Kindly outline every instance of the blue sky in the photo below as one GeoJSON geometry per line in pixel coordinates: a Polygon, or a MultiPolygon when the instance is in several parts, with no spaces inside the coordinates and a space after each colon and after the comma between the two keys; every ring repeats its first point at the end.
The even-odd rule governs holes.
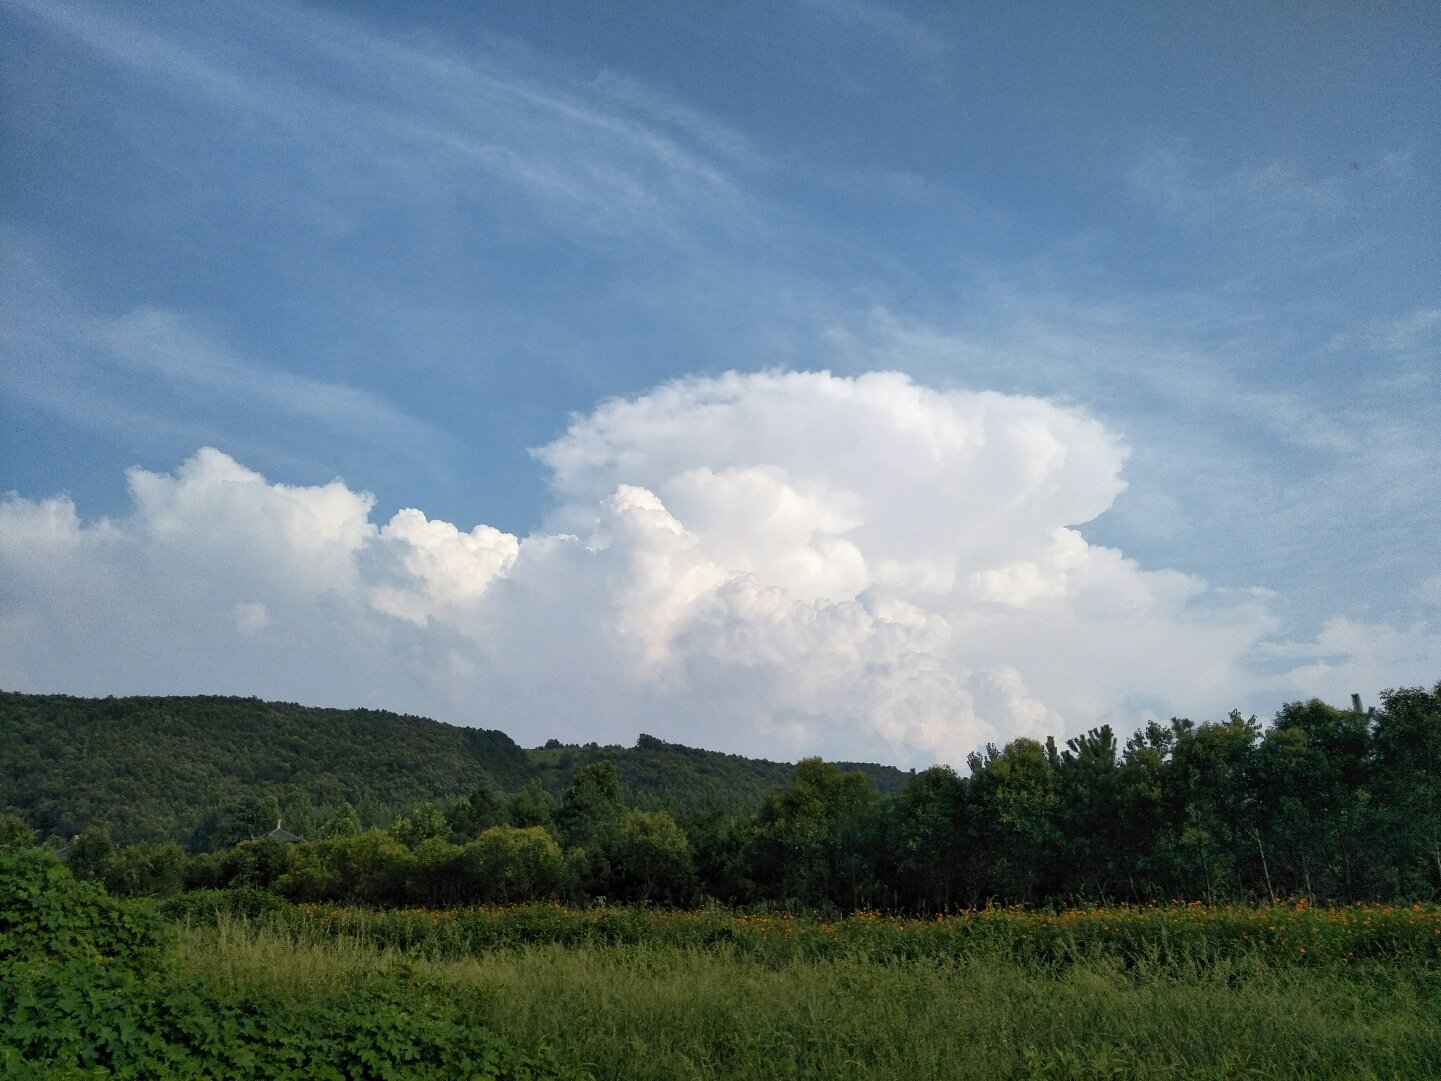
{"type": "Polygon", "coordinates": [[[101,4],[0,1],[0,231],[5,319],[0,490],[10,490],[3,684],[89,693],[208,690],[393,706],[531,735],[631,739],[637,730],[727,749],[957,759],[968,742],[1239,706],[1267,713],[1289,697],[1363,692],[1441,678],[1441,387],[1440,25],[1426,5],[1268,5],[1265,11],[1153,5],[891,5],[854,0],[729,5],[101,4]],[[271,512],[187,498],[238,482],[262,502],[311,492],[304,528],[350,537],[325,589],[298,592],[292,562],[311,541],[293,524],[272,562],[238,578],[216,522],[244,535],[271,512]],[[329,638],[338,622],[371,627],[367,645],[340,639],[288,675],[260,645],[289,626],[329,638]],[[764,641],[745,583],[786,594],[785,626],[847,626],[854,637],[764,641]],[[497,641],[536,641],[530,655],[590,672],[559,694],[497,641]],[[569,537],[649,578],[624,578],[600,556],[558,569],[538,555],[569,537]],[[587,725],[553,716],[592,707],[610,665],[638,664],[587,725]],[[1079,570],[1114,553],[1126,577],[1086,594],[1079,570]],[[985,435],[982,458],[924,455],[962,430],[985,435]],[[213,602],[218,623],[203,633],[157,599],[173,589],[182,609],[213,602]],[[500,561],[441,582],[433,575],[479,545],[500,561]],[[814,444],[855,432],[824,461],[787,437],[816,425],[814,444]],[[407,507],[450,533],[384,530],[407,507]],[[1063,687],[1049,669],[1112,672],[1093,686],[1063,687]],[[130,583],[104,604],[85,605],[97,579],[130,583]],[[159,535],[186,538],[187,559],[159,558],[159,535]],[[794,690],[825,670],[846,694],[794,690]],[[1144,593],[1119,623],[1104,598],[1144,593]],[[568,613],[588,602],[603,614],[587,632],[568,613]],[[1052,535],[1066,527],[1088,547],[1070,554],[1052,535]],[[691,443],[652,422],[662,407],[691,443]],[[183,640],[135,627],[188,626],[183,640]],[[748,688],[717,706],[716,685],[748,688]],[[144,500],[145,476],[170,494],[144,500]]]}

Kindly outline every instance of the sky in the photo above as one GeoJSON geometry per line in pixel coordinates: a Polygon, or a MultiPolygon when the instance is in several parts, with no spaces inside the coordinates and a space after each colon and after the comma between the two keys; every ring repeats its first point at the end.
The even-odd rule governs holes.
{"type": "Polygon", "coordinates": [[[747,755],[960,764],[982,745],[1240,711],[1267,719],[1283,702],[1317,696],[1337,704],[1441,677],[1441,24],[1429,4],[893,4],[870,0],[773,0],[724,4],[161,3],[0,0],[0,688],[81,694],[226,693],[323,705],[380,707],[506,731],[519,741],[630,743],[639,734],[747,755]]]}

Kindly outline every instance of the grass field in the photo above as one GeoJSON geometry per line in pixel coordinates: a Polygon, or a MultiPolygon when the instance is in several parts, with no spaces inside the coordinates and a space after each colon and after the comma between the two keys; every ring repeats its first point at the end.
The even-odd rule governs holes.
{"type": "Polygon", "coordinates": [[[837,923],[700,913],[473,910],[469,913],[373,913],[360,910],[312,910],[252,921],[227,918],[183,929],[177,962],[188,977],[228,992],[260,992],[297,1003],[379,981],[403,983],[419,1011],[442,1002],[520,1048],[547,1046],[605,1078],[665,1079],[702,1078],[1433,1078],[1441,1076],[1441,969],[1432,940],[1441,916],[1434,908],[1316,911],[1293,905],[1271,910],[1207,910],[1191,906],[1168,910],[1097,910],[1084,915],[1005,912],[963,932],[940,921],[890,921],[868,916],[837,923]],[[1177,940],[1177,928],[1211,928],[1209,948],[1198,930],[1187,948],[1158,951],[1147,943],[1177,940]],[[514,933],[508,942],[491,934],[502,923],[514,933]],[[474,935],[458,932],[468,918],[474,935]]]}

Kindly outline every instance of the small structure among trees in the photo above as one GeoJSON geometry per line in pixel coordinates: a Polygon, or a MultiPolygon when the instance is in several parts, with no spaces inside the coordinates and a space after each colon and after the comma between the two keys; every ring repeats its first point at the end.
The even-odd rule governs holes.
{"type": "Polygon", "coordinates": [[[276,825],[273,830],[264,835],[263,839],[270,840],[276,840],[284,843],[291,844],[299,843],[302,838],[282,828],[281,819],[277,818],[276,825]]]}

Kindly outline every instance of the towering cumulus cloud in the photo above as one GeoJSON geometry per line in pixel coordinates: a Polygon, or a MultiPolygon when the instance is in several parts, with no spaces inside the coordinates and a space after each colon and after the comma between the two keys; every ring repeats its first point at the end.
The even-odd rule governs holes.
{"type": "Polygon", "coordinates": [[[11,688],[109,693],[200,690],[395,707],[509,730],[520,738],[633,739],[635,732],[754,753],[956,762],[985,741],[1074,731],[1105,719],[1129,725],[1144,711],[1215,698],[1241,656],[1274,627],[1262,596],[1223,594],[1180,572],[1143,570],[1114,550],[1091,546],[1074,527],[1104,512],[1121,490],[1125,447],[1090,416],[1034,398],[927,389],[894,372],[844,378],[824,373],[735,374],[670,383],[636,399],[606,402],[536,454],[550,470],[555,506],[543,530],[521,539],[481,524],[467,531],[410,509],[374,524],[371,498],[338,481],[311,489],[270,483],[217,450],[203,449],[170,476],[132,470],[133,514],[85,525],[68,499],[9,499],[0,510],[0,682],[11,688]]]}

